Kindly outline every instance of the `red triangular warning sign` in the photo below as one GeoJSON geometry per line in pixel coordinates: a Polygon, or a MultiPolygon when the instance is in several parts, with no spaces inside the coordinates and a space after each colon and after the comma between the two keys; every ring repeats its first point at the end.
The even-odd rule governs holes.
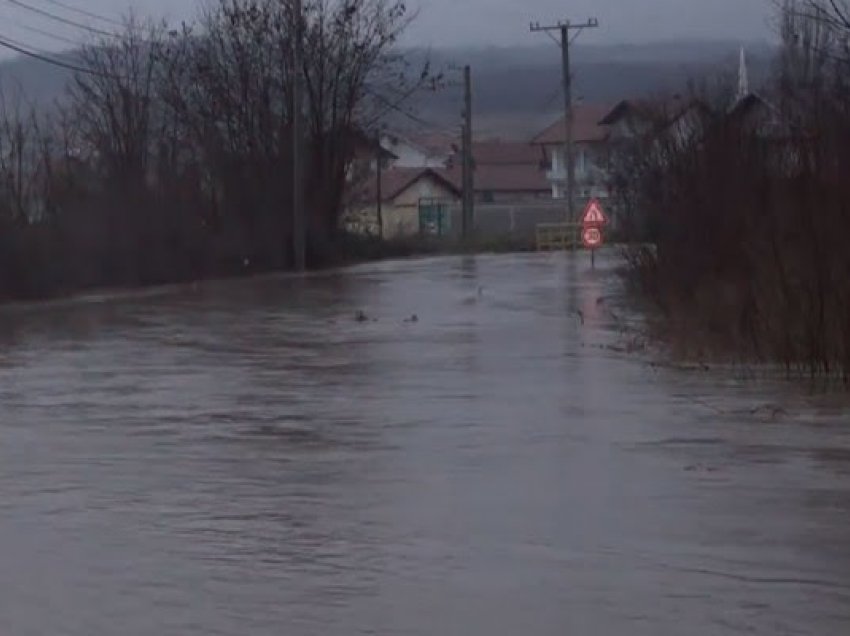
{"type": "Polygon", "coordinates": [[[582,217],[582,224],[585,226],[599,226],[606,225],[608,221],[607,217],[604,212],[600,203],[597,199],[591,199],[586,207],[582,217]]]}

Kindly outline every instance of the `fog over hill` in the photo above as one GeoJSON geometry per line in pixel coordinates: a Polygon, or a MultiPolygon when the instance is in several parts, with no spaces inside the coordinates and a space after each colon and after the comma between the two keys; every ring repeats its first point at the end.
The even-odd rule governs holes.
{"type": "MultiPolygon", "coordinates": [[[[416,96],[409,106],[415,116],[408,117],[398,113],[390,117],[389,126],[401,130],[422,128],[425,121],[433,129],[453,131],[459,128],[462,98],[457,67],[468,63],[473,69],[475,126],[477,137],[526,137],[545,126],[562,111],[560,49],[553,44],[525,47],[444,48],[431,50],[411,49],[409,55],[414,67],[428,59],[435,70],[446,72],[446,87],[437,92],[416,96]]],[[[724,41],[696,42],[671,42],[649,44],[619,45],[576,45],[573,50],[574,96],[577,101],[612,102],[627,97],[666,92],[686,92],[689,81],[725,75],[733,76],[737,69],[740,42],[724,41]]],[[[70,72],[33,59],[16,58],[0,64],[0,82],[7,93],[19,86],[29,101],[45,107],[62,98],[64,87],[71,77],[70,72]]],[[[751,81],[756,86],[768,76],[774,51],[768,44],[748,43],[746,47],[751,81]]],[[[68,61],[74,61],[74,54],[66,54],[68,61]]]]}
{"type": "MultiPolygon", "coordinates": [[[[560,50],[553,45],[527,48],[446,49],[429,52],[435,68],[469,64],[473,73],[475,126],[478,136],[523,137],[543,128],[563,112],[560,50]]],[[[689,83],[715,80],[723,76],[734,78],[737,72],[741,42],[673,42],[637,45],[597,46],[575,46],[573,52],[574,99],[578,101],[611,103],[624,98],[674,92],[687,93],[689,83]]],[[[415,105],[417,114],[440,126],[456,127],[460,125],[461,89],[455,85],[437,93],[420,97],[415,105]]],[[[745,46],[751,83],[755,88],[767,80],[775,50],[767,44],[750,43],[745,46]]],[[[460,73],[450,72],[447,79],[456,81],[460,73]]]]}

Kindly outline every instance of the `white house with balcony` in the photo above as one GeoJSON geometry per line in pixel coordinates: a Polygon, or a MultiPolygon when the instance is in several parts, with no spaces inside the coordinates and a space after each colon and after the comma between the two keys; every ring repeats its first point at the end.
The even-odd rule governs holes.
{"type": "MultiPolygon", "coordinates": [[[[608,194],[607,187],[608,146],[609,128],[599,123],[611,110],[609,106],[592,104],[576,104],[573,109],[573,127],[574,168],[576,195],[578,199],[597,198],[606,198],[608,194]]],[[[565,199],[567,186],[567,166],[565,150],[566,136],[565,119],[562,117],[534,138],[531,143],[541,146],[550,166],[546,176],[552,188],[552,197],[556,199],[565,199]]]]}

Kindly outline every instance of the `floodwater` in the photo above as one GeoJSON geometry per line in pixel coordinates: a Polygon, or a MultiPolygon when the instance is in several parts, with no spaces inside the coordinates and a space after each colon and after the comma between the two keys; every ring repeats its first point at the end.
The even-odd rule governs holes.
{"type": "Polygon", "coordinates": [[[272,277],[0,309],[0,633],[4,636],[182,635],[591,636],[840,635],[850,633],[850,418],[839,396],[812,394],[784,382],[749,382],[720,371],[660,369],[645,354],[623,351],[613,257],[602,258],[593,272],[585,255],[462,257],[386,263],[304,277],[272,277]]]}

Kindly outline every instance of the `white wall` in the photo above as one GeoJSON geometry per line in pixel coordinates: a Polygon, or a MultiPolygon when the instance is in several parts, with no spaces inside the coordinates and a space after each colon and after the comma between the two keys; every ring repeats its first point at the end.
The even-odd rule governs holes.
{"type": "MultiPolygon", "coordinates": [[[[577,196],[607,196],[603,189],[596,185],[592,185],[584,182],[592,180],[606,167],[597,164],[603,160],[596,161],[594,153],[598,154],[599,150],[579,142],[575,147],[575,173],[577,196]]],[[[556,199],[565,198],[566,164],[563,145],[549,147],[549,152],[551,159],[551,168],[547,176],[552,186],[552,197],[556,199]]]]}

